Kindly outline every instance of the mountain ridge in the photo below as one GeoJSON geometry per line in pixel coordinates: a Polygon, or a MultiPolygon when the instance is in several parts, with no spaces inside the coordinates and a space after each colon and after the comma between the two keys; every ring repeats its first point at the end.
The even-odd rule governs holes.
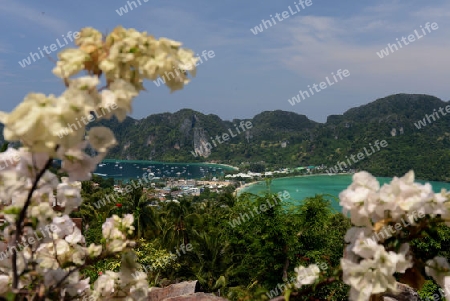
{"type": "Polygon", "coordinates": [[[141,119],[126,118],[122,124],[115,119],[98,121],[88,124],[88,128],[101,125],[111,127],[119,144],[108,153],[109,159],[142,160],[149,160],[171,162],[195,162],[214,161],[238,166],[243,162],[264,162],[265,166],[280,167],[318,165],[334,166],[338,162],[358,153],[362,149],[377,140],[386,140],[389,146],[371,157],[354,164],[351,168],[367,170],[381,176],[400,176],[413,168],[419,177],[432,180],[450,180],[446,172],[450,167],[450,117],[443,116],[438,120],[426,124],[419,129],[414,125],[420,120],[426,121],[424,117],[440,107],[444,107],[450,104],[431,95],[402,93],[387,96],[358,107],[351,108],[340,115],[330,115],[325,123],[316,122],[303,115],[293,112],[279,110],[262,112],[251,118],[243,119],[223,120],[215,114],[205,114],[186,108],[173,113],[165,113],[153,114],[141,119]],[[252,127],[226,139],[215,139],[231,132],[237,133],[236,128],[242,122],[250,122],[252,127]]]}

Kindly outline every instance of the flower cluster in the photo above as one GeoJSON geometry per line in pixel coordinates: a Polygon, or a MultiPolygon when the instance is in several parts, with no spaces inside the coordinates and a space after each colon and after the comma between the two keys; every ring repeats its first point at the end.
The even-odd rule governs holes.
{"type": "Polygon", "coordinates": [[[119,218],[116,214],[106,220],[102,227],[102,232],[103,236],[106,241],[107,249],[112,252],[120,252],[126,248],[130,243],[126,238],[128,234],[132,234],[134,230],[133,223],[133,214],[127,214],[123,219],[119,218]]]}
{"type": "Polygon", "coordinates": [[[108,83],[114,81],[118,78],[124,79],[122,83],[132,84],[128,89],[129,93],[133,93],[132,87],[137,91],[144,90],[142,84],[144,79],[155,80],[159,76],[163,76],[166,71],[171,71],[175,69],[181,69],[186,71],[180,73],[173,79],[165,83],[173,91],[181,89],[189,81],[186,70],[195,76],[195,64],[197,60],[192,51],[181,48],[181,43],[164,38],[158,40],[144,32],[139,32],[134,29],[125,29],[121,27],[117,27],[104,39],[101,33],[92,28],[86,28],[82,30],[79,37],[75,42],[80,47],[76,49],[65,49],[59,55],[60,60],[54,70],[54,74],[62,78],[70,77],[82,70],[87,70],[90,74],[97,75],[104,74],[108,83]]]}
{"type": "MultiPolygon", "coordinates": [[[[352,184],[339,195],[341,205],[345,214],[349,213],[354,227],[348,230],[344,240],[348,243],[341,261],[344,282],[351,286],[350,295],[350,300],[364,301],[369,300],[371,296],[388,291],[396,293],[396,284],[395,273],[404,273],[408,269],[420,270],[419,265],[421,261],[415,259],[409,245],[413,235],[428,226],[432,219],[444,221],[450,217],[449,204],[449,194],[444,189],[439,193],[434,193],[429,183],[423,185],[414,182],[414,174],[411,170],[402,178],[395,177],[390,184],[385,184],[381,187],[376,178],[366,172],[362,172],[354,174],[352,184]],[[385,230],[390,228],[390,234],[385,230]]],[[[441,286],[450,280],[449,264],[443,257],[428,260],[426,271],[427,275],[432,276],[441,286]]]]}
{"type": "Polygon", "coordinates": [[[315,264],[312,264],[306,268],[302,266],[295,268],[295,273],[296,271],[297,275],[295,286],[299,288],[304,285],[306,285],[313,284],[319,277],[320,271],[319,267],[315,264]]]}
{"type": "Polygon", "coordinates": [[[6,222],[0,237],[0,253],[7,248],[13,256],[0,262],[0,294],[18,294],[17,300],[86,300],[147,300],[148,286],[145,273],[139,272],[132,250],[134,242],[127,239],[133,232],[133,216],[128,214],[121,218],[114,216],[106,220],[102,228],[104,238],[99,245],[92,244],[86,248],[84,236],[69,217],[70,213],[81,205],[81,181],[89,180],[96,166],[117,143],[112,131],[105,127],[92,127],[87,131],[80,121],[98,111],[109,112],[96,119],[109,119],[115,116],[121,122],[132,109],[132,101],[143,89],[143,79],[152,80],[175,68],[186,70],[165,84],[173,91],[181,89],[189,82],[187,70],[194,76],[196,59],[191,50],[181,48],[181,43],[164,38],[158,40],[144,32],[118,27],[106,36],[92,28],[83,28],[75,42],[77,48],[66,49],[59,53],[57,64],[52,73],[63,79],[66,89],[60,96],[31,93],[10,113],[0,112],[0,123],[4,124],[4,140],[20,142],[21,147],[17,149],[11,148],[0,154],[0,160],[9,163],[0,170],[0,210],[6,222]],[[89,279],[81,279],[80,272],[84,267],[119,252],[123,254],[120,273],[105,271],[91,287],[89,279]],[[58,229],[36,243],[28,245],[19,252],[18,247],[19,237],[26,241],[34,233],[52,226],[58,229]],[[61,171],[69,175],[60,179],[49,170],[55,158],[61,162],[61,171]],[[77,124],[81,127],[74,131],[65,131],[66,124],[77,124]],[[53,209],[55,202],[62,208],[62,213],[53,209]],[[105,77],[106,86],[100,88],[101,76],[105,77]],[[88,155],[87,149],[96,151],[94,156],[88,155]],[[61,130],[68,134],[61,135],[61,130]]]}

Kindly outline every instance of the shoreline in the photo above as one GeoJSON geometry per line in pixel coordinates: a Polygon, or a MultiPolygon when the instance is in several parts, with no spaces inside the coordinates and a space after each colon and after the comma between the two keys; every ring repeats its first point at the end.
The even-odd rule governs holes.
{"type": "Polygon", "coordinates": [[[242,186],[241,186],[237,188],[236,188],[234,192],[235,196],[238,196],[240,191],[257,183],[261,181],[257,181],[255,182],[247,183],[242,186]]]}
{"type": "MultiPolygon", "coordinates": [[[[327,173],[308,174],[304,175],[288,176],[284,176],[280,177],[272,178],[272,180],[283,179],[291,178],[304,177],[325,176],[347,176],[355,174],[356,173],[352,173],[348,172],[346,173],[339,173],[331,175],[327,173]]],[[[248,183],[240,187],[239,187],[235,190],[236,196],[239,196],[239,193],[246,188],[259,183],[263,183],[264,185],[264,180],[259,180],[249,183],[248,183]]],[[[420,179],[415,179],[414,182],[416,182],[420,181],[424,183],[427,183],[434,184],[432,183],[450,184],[450,182],[437,181],[433,181],[420,179]]],[[[395,177],[386,177],[376,176],[374,175],[375,178],[388,178],[392,180],[395,177]]]]}
{"type": "Polygon", "coordinates": [[[101,163],[103,162],[106,163],[113,163],[117,162],[124,163],[147,164],[155,164],[176,165],[206,165],[223,166],[232,169],[239,172],[239,168],[228,164],[217,163],[207,162],[163,162],[159,161],[139,160],[134,160],[112,159],[103,159],[101,163]]]}
{"type": "MultiPolygon", "coordinates": [[[[260,181],[255,181],[250,183],[246,183],[246,184],[237,188],[236,189],[234,193],[235,193],[235,196],[239,196],[239,194],[241,191],[242,190],[256,184],[264,182],[264,180],[258,180],[260,181]]],[[[320,174],[300,175],[294,176],[290,176],[273,178],[273,180],[280,179],[293,178],[302,177],[321,176],[327,175],[330,176],[332,176],[327,173],[320,173],[320,174]]],[[[340,173],[336,174],[333,174],[333,176],[346,175],[352,175],[355,173],[340,173]]]]}
{"type": "Polygon", "coordinates": [[[228,164],[218,163],[204,162],[199,164],[215,165],[225,166],[231,168],[236,171],[239,171],[239,168],[228,164]]]}

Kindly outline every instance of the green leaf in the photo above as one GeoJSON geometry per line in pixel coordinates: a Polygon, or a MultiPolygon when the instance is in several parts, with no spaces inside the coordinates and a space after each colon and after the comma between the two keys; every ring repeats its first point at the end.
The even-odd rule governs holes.
{"type": "Polygon", "coordinates": [[[15,299],[16,294],[12,293],[13,292],[9,292],[3,297],[7,298],[5,299],[9,301],[14,301],[15,299]]]}
{"type": "Polygon", "coordinates": [[[5,152],[8,148],[9,143],[6,142],[1,146],[0,151],[1,152],[5,152]]]}

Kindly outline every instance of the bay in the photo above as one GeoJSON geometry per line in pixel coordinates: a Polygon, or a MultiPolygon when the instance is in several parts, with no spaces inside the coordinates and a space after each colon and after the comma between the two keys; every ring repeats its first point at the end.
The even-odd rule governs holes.
{"type": "Polygon", "coordinates": [[[233,167],[225,165],[202,163],[170,163],[150,161],[142,161],[138,160],[134,161],[128,160],[118,160],[106,159],[99,164],[94,172],[94,174],[107,178],[111,177],[118,181],[122,181],[126,182],[135,179],[144,177],[149,173],[153,173],[155,177],[164,178],[172,177],[170,178],[196,179],[207,177],[216,177],[223,176],[225,171],[229,171],[233,170],[233,167]]]}
{"type": "MultiPolygon", "coordinates": [[[[285,190],[290,193],[291,199],[288,203],[298,204],[307,197],[311,197],[317,194],[329,194],[335,197],[325,196],[325,198],[330,200],[332,208],[337,211],[341,211],[341,208],[337,199],[340,192],[346,189],[352,182],[352,175],[335,175],[331,176],[327,175],[312,175],[308,176],[290,177],[273,179],[271,186],[271,193],[277,193],[285,190]]],[[[245,192],[247,192],[259,195],[263,195],[267,188],[265,182],[259,182],[244,188],[239,191],[239,195],[245,192]]],[[[423,184],[428,182],[432,185],[434,192],[440,192],[442,188],[444,188],[450,191],[450,183],[417,180],[415,181],[423,184]]],[[[378,180],[381,186],[385,183],[389,183],[393,178],[381,177],[377,177],[378,180]]]]}

